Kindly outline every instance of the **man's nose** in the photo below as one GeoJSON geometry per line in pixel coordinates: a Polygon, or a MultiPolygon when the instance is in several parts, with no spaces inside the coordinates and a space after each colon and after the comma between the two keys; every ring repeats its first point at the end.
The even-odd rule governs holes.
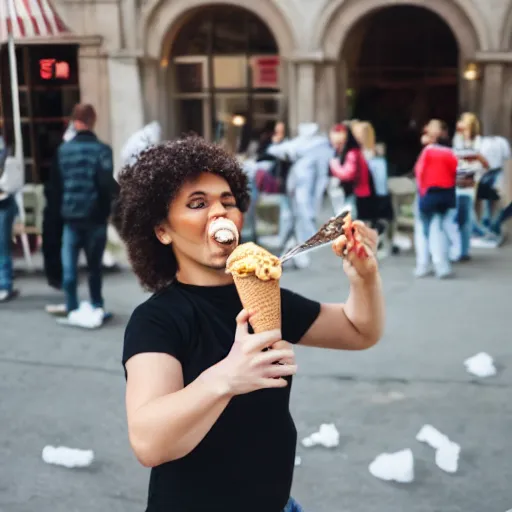
{"type": "Polygon", "coordinates": [[[215,201],[212,205],[210,209],[210,218],[225,217],[227,213],[227,210],[221,201],[215,201]]]}

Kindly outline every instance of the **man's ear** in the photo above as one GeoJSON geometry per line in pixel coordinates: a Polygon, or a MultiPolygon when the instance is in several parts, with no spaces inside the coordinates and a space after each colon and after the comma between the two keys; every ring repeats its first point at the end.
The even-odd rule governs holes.
{"type": "Polygon", "coordinates": [[[160,224],[154,228],[154,231],[157,238],[163,245],[169,245],[172,243],[172,239],[164,225],[160,224]]]}

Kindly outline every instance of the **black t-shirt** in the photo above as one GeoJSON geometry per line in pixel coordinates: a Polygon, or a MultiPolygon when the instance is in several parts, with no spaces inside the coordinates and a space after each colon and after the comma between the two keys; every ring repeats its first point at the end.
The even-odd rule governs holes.
{"type": "MultiPolygon", "coordinates": [[[[206,436],[190,454],[178,460],[163,464],[151,470],[147,512],[281,512],[289,498],[293,473],[297,433],[289,409],[291,379],[288,387],[279,389],[268,389],[234,397],[206,436]]],[[[201,373],[227,356],[234,341],[236,326],[236,317],[242,308],[235,286],[203,287],[175,283],[152,297],[136,308],[127,326],[124,343],[123,364],[138,353],[155,352],[171,354],[182,363],[185,386],[197,378],[201,373]]],[[[320,304],[282,288],[282,336],[286,341],[297,343],[317,318],[320,310],[320,304]]]]}

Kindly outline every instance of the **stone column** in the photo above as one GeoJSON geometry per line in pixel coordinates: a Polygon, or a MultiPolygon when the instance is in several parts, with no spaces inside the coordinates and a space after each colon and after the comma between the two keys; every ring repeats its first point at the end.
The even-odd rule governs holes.
{"type": "Polygon", "coordinates": [[[100,37],[94,37],[80,40],[79,53],[79,69],[80,101],[86,103],[93,105],[97,113],[98,118],[95,130],[99,138],[107,143],[111,143],[109,92],[107,62],[106,56],[100,50],[102,41],[100,37]]]}
{"type": "Polygon", "coordinates": [[[161,79],[161,69],[159,60],[148,58],[143,59],[140,63],[142,79],[142,90],[143,106],[144,120],[145,124],[156,120],[162,123],[164,121],[165,113],[160,103],[161,79]]]}
{"type": "Polygon", "coordinates": [[[316,114],[315,119],[322,131],[327,132],[334,123],[338,121],[337,114],[339,110],[337,88],[337,62],[325,62],[318,65],[317,70],[316,85],[315,89],[316,97],[316,114]]]}
{"type": "Polygon", "coordinates": [[[503,77],[504,67],[502,63],[488,63],[484,65],[483,74],[483,85],[481,111],[480,116],[482,120],[484,134],[495,134],[499,133],[502,126],[502,110],[501,106],[503,99],[503,77]]]}
{"type": "Polygon", "coordinates": [[[296,110],[296,121],[297,125],[301,123],[312,122],[316,119],[316,114],[315,109],[316,105],[315,76],[315,64],[312,62],[301,62],[297,64],[296,71],[296,85],[297,93],[295,106],[296,110]]]}
{"type": "Polygon", "coordinates": [[[114,155],[114,163],[116,169],[119,164],[121,148],[131,135],[144,126],[144,111],[138,56],[135,52],[118,52],[109,54],[108,61],[108,71],[110,96],[111,136],[114,155]]]}
{"type": "Polygon", "coordinates": [[[287,117],[289,125],[288,129],[291,135],[296,135],[297,131],[298,122],[297,111],[297,106],[298,102],[297,97],[298,89],[297,85],[296,64],[288,60],[287,64],[288,70],[288,89],[287,94],[288,98],[287,105],[287,111],[288,115],[287,117]]]}

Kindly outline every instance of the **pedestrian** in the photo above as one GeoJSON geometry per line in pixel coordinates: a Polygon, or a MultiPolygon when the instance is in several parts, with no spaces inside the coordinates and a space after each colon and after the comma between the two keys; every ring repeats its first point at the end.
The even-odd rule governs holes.
{"type": "Polygon", "coordinates": [[[417,221],[415,223],[416,277],[425,277],[431,273],[430,262],[432,260],[437,277],[445,278],[451,275],[450,251],[450,228],[453,223],[456,209],[456,181],[458,160],[450,146],[451,144],[447,136],[448,129],[445,122],[432,119],[425,129],[429,141],[421,153],[415,166],[415,172],[418,189],[418,198],[416,206],[417,221]]]}
{"type": "MultiPolygon", "coordinates": [[[[249,199],[247,180],[236,159],[220,148],[199,138],[188,138],[156,146],[142,153],[136,163],[119,174],[120,191],[115,217],[134,270],[143,286],[155,294],[135,309],[125,331],[123,362],[127,379],[126,400],[129,436],[132,448],[140,462],[151,469],[147,512],[201,512],[214,509],[224,512],[275,512],[303,510],[290,498],[297,434],[289,409],[291,377],[297,370],[292,349],[280,340],[314,347],[359,350],[373,346],[381,336],[384,318],[382,290],[374,252],[377,234],[360,224],[357,228],[369,256],[361,259],[352,252],[342,263],[352,288],[346,304],[326,305],[282,289],[282,330],[253,334],[247,329],[253,312],[244,312],[231,276],[226,273],[226,261],[236,245],[219,245],[208,233],[214,220],[240,231],[249,199]]],[[[333,245],[339,255],[344,242],[343,237],[333,245]]]]}
{"type": "Polygon", "coordinates": [[[18,205],[16,199],[16,195],[21,188],[23,183],[22,174],[22,165],[17,165],[17,161],[14,158],[9,156],[9,149],[1,135],[0,137],[0,303],[7,302],[17,297],[19,293],[13,286],[13,268],[12,251],[13,229],[14,222],[18,212],[18,205]]]}
{"type": "Polygon", "coordinates": [[[87,327],[88,322],[92,320],[95,325],[104,313],[104,302],[102,292],[102,260],[107,238],[107,226],[114,189],[112,149],[99,140],[93,131],[96,121],[96,112],[91,104],[78,104],[73,108],[72,120],[76,135],[59,146],[47,189],[47,197],[54,201],[53,208],[59,211],[63,222],[62,245],[61,253],[63,277],[62,284],[65,295],[65,313],[70,324],[87,327]],[[86,255],[89,277],[88,281],[91,303],[81,313],[77,290],[79,253],[83,249],[86,255]]]}
{"type": "MultiPolygon", "coordinates": [[[[354,207],[358,218],[367,221],[374,221],[376,217],[376,195],[373,180],[370,169],[360,144],[355,137],[351,124],[336,124],[331,130],[330,140],[335,142],[336,156],[330,160],[330,171],[333,176],[339,179],[344,190],[347,203],[354,207]]],[[[357,126],[353,121],[352,126],[357,126]]]]}
{"type": "Polygon", "coordinates": [[[18,291],[13,288],[13,272],[12,249],[13,226],[18,210],[15,195],[7,193],[0,188],[0,303],[10,301],[18,296],[18,291]]]}

